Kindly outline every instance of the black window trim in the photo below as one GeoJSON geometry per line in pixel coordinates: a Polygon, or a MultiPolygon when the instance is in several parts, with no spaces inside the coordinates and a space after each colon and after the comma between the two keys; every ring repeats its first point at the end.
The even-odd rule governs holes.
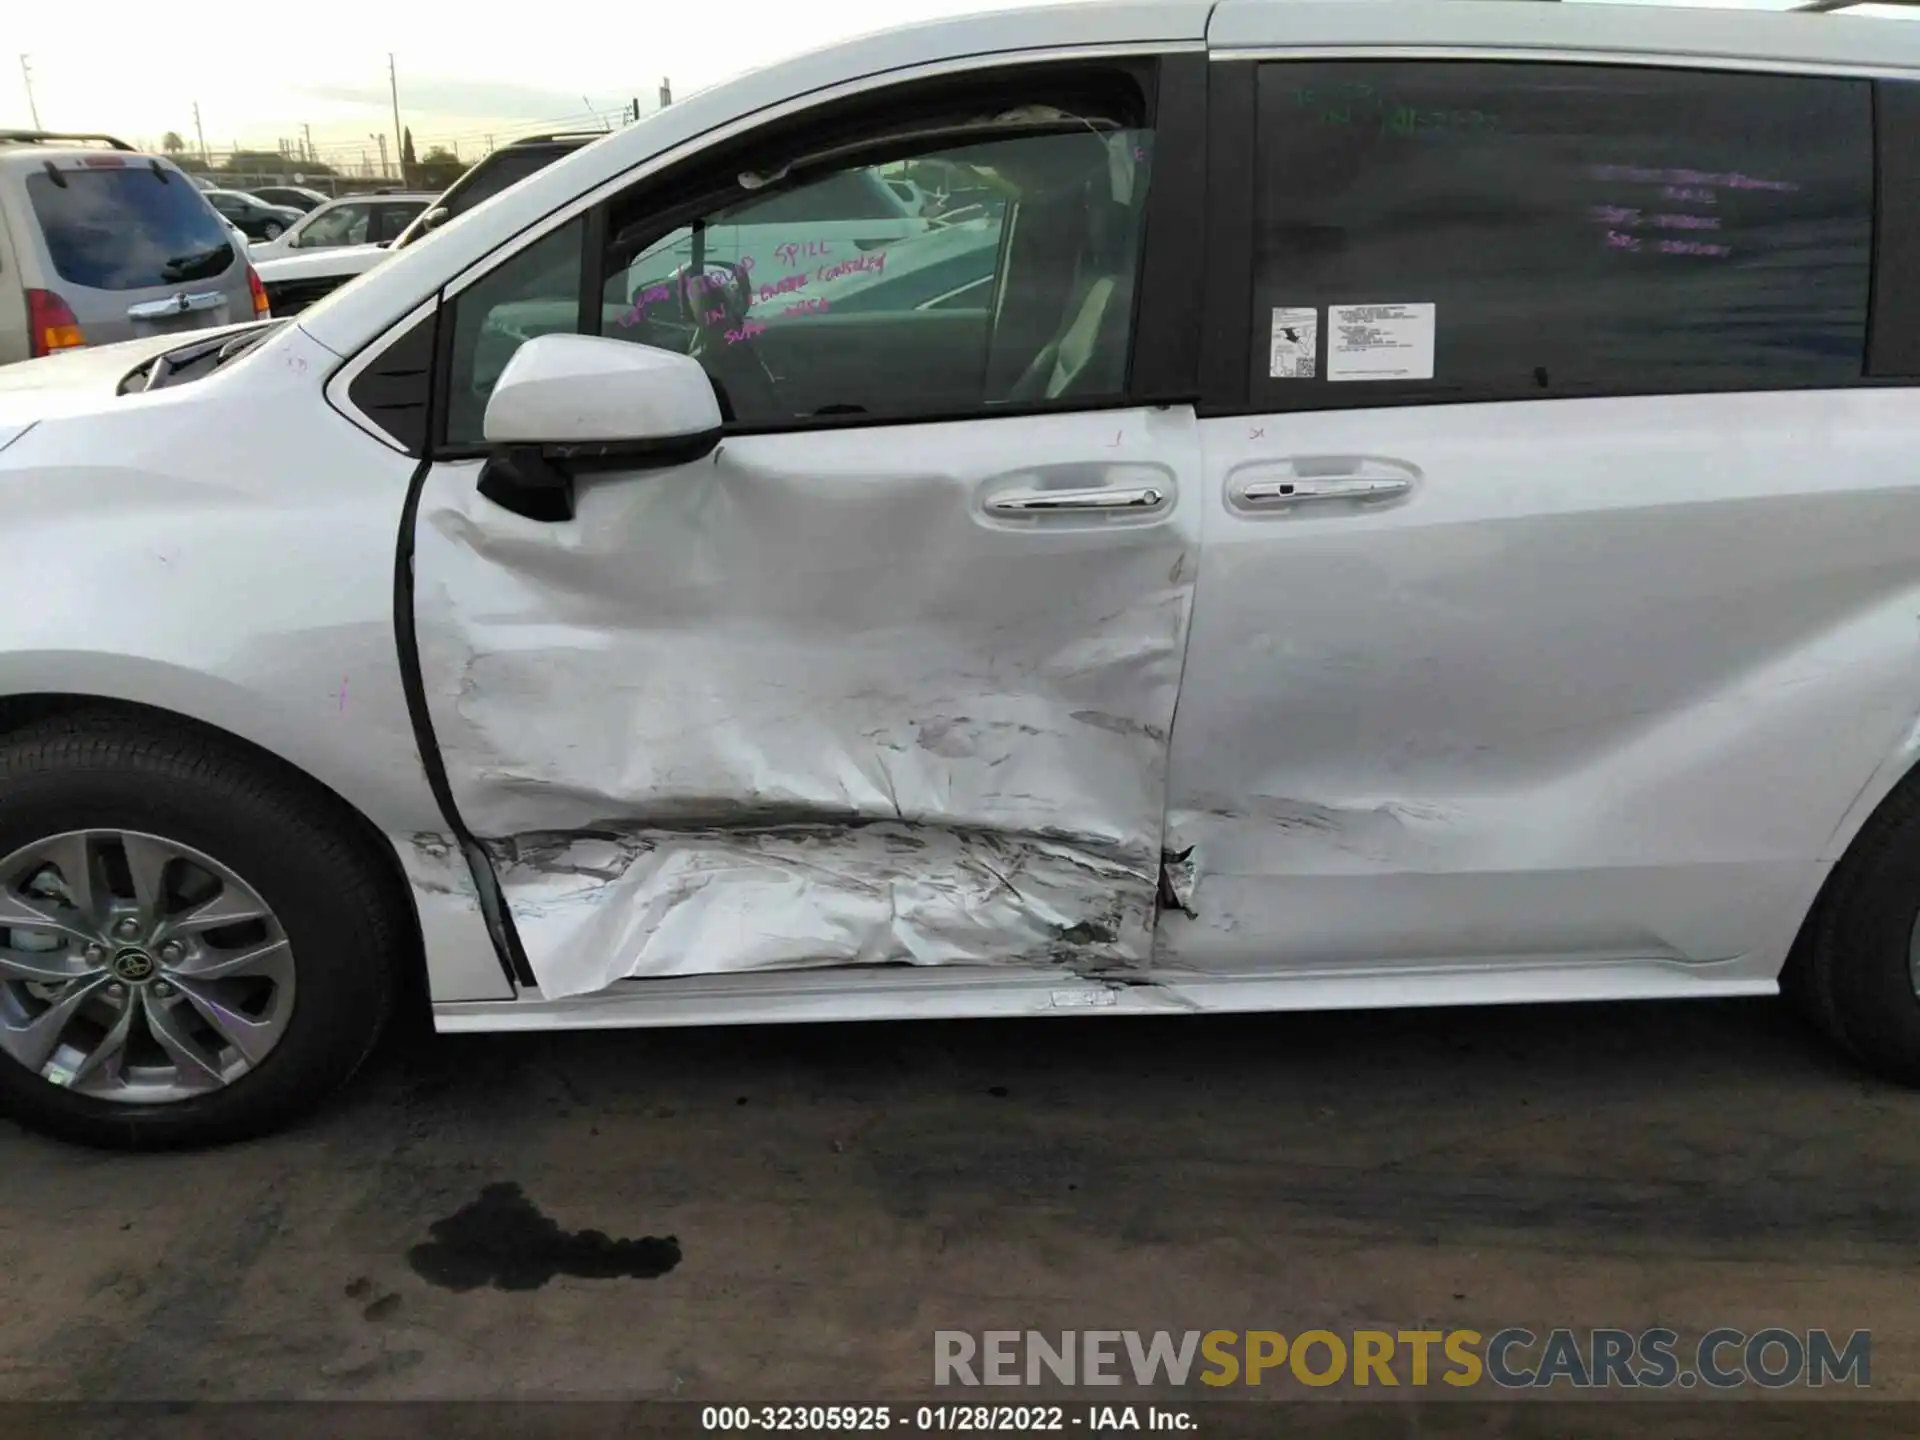
{"type": "Polygon", "coordinates": [[[1880,79],[1874,84],[1875,172],[1875,223],[1866,366],[1868,384],[1910,384],[1920,379],[1920,79],[1880,79]]]}
{"type": "MultiPolygon", "coordinates": [[[[1872,248],[1861,372],[1851,383],[1768,384],[1762,387],[1677,389],[1669,385],[1610,389],[1602,395],[1463,397],[1443,393],[1383,395],[1377,405],[1276,410],[1252,393],[1255,268],[1254,241],[1258,143],[1257,80],[1260,67],[1315,63],[1320,57],[1300,55],[1212,61],[1209,113],[1212,128],[1206,230],[1218,238],[1207,258],[1208,277],[1199,408],[1202,417],[1335,414],[1367,409],[1526,403],[1555,403],[1674,396],[1869,389],[1920,384],[1920,148],[1909,129],[1906,147],[1892,143],[1899,117],[1920,125],[1920,82],[1852,74],[1828,76],[1782,68],[1755,67],[1733,73],[1865,81],[1871,85],[1874,156],[1872,248]],[[1905,90],[1897,116],[1889,86],[1905,90]]],[[[1551,58],[1499,57],[1516,66],[1542,65],[1650,69],[1725,75],[1726,68],[1640,57],[1556,55],[1551,58]]],[[[1457,57],[1364,52],[1339,55],[1340,60],[1444,64],[1457,57]]]]}
{"type": "MultiPolygon", "coordinates": [[[[931,87],[1030,83],[1045,72],[1104,71],[1131,75],[1141,87],[1147,125],[1155,130],[1155,159],[1142,226],[1125,381],[1120,395],[1096,400],[1022,402],[983,412],[980,408],[902,416],[833,415],[808,417],[760,425],[728,423],[726,436],[938,424],[1066,413],[1086,413],[1199,401],[1201,343],[1195,324],[1203,276],[1207,272],[1206,225],[1193,222],[1203,211],[1208,144],[1207,95],[1216,68],[1201,51],[1179,49],[1150,54],[1114,54],[1036,61],[1013,58],[976,70],[921,80],[846,102],[840,113],[850,116],[907,90],[912,105],[924,105],[931,87]],[[1188,152],[1177,162],[1165,137],[1170,128],[1188,152]]],[[[583,232],[577,334],[599,334],[607,216],[634,192],[628,186],[588,207],[583,232]]],[[[441,396],[450,376],[452,323],[439,326],[439,350],[431,377],[436,399],[426,450],[435,461],[477,460],[492,452],[485,444],[452,445],[444,439],[448,408],[441,396]]],[[[711,186],[689,187],[714,162],[708,146],[679,165],[638,183],[673,195],[673,212],[695,214],[718,193],[711,186]]],[[[770,137],[818,128],[817,113],[807,111],[740,136],[757,146],[770,137]]],[[[517,238],[503,265],[549,233],[517,238]]],[[[445,312],[460,299],[442,291],[439,308],[445,312]]]]}

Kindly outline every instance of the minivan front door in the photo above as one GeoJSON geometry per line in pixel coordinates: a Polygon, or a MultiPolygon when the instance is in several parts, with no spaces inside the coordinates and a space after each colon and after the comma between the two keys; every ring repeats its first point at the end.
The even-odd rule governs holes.
{"type": "MultiPolygon", "coordinates": [[[[1000,202],[966,233],[918,233],[856,247],[834,226],[861,220],[876,165],[901,161],[899,140],[871,156],[796,133],[763,137],[700,174],[661,181],[702,197],[686,215],[667,214],[648,180],[534,241],[456,294],[442,312],[446,449],[423,482],[414,534],[414,606],[424,701],[460,819],[487,848],[532,971],[547,997],[585,994],[634,978],[909,964],[1083,976],[1142,973],[1152,956],[1170,734],[1183,664],[1201,511],[1199,426],[1191,403],[1143,403],[1176,385],[1175,357],[1194,326],[1186,264],[1164,264],[1144,234],[1192,240],[1191,226],[1146,224],[1147,204],[1190,206],[1180,180],[1152,189],[1151,63],[997,71],[978,95],[901,87],[801,121],[837,135],[902,131],[928,167],[995,189],[1000,202]],[[683,352],[705,368],[729,426],[715,451],[662,469],[575,468],[571,504],[517,513],[476,490],[491,386],[517,347],[540,333],[572,329],[683,352]],[[792,223],[751,252],[676,280],[685,302],[640,284],[671,226],[715,227],[735,209],[742,170],[786,177],[763,193],[792,223]]],[[[1197,161],[1204,65],[1192,63],[1172,148],[1197,161]]]]}
{"type": "Polygon", "coordinates": [[[1192,411],[1139,409],[730,438],[709,458],[666,470],[598,475],[580,482],[573,519],[543,523],[509,512],[477,493],[478,461],[438,463],[426,479],[415,536],[416,625],[428,709],[460,816],[488,848],[532,970],[549,998],[599,990],[625,978],[861,965],[1052,965],[1083,974],[1141,968],[1151,953],[1169,731],[1183,658],[1198,512],[1198,445],[1192,411]]]}

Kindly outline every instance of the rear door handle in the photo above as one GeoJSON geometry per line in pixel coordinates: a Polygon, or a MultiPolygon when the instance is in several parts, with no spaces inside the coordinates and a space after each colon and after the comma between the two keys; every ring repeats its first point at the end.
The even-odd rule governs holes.
{"type": "Polygon", "coordinates": [[[1157,486],[1143,485],[1126,487],[1105,487],[1071,490],[1026,489],[1000,492],[987,499],[984,506],[990,514],[1014,516],[1053,512],[1079,513],[1153,510],[1163,503],[1166,494],[1157,486]]]}
{"type": "Polygon", "coordinates": [[[1411,488],[1411,480],[1403,476],[1343,476],[1263,480],[1249,482],[1240,488],[1239,498],[1246,503],[1264,504],[1335,500],[1363,500],[1390,497],[1407,493],[1411,488]]]}
{"type": "Polygon", "coordinates": [[[1403,461],[1362,455],[1309,455],[1244,461],[1227,472],[1225,497],[1229,506],[1244,513],[1280,516],[1300,513],[1301,508],[1321,505],[1359,507],[1395,502],[1413,492],[1420,477],[1419,469],[1403,461]]]}

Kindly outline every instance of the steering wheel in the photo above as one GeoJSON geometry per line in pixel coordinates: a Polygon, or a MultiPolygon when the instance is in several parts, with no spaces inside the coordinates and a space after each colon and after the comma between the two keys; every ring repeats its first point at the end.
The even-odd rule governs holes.
{"type": "Polygon", "coordinates": [[[694,333],[688,354],[700,362],[718,387],[724,419],[784,416],[778,383],[758,352],[749,329],[753,290],[747,271],[738,264],[718,264],[697,271],[686,265],[675,272],[676,295],[694,333]]]}

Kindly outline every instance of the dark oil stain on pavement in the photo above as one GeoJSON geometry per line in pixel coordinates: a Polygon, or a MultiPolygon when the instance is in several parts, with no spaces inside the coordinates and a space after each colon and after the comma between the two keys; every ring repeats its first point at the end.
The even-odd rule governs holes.
{"type": "Polygon", "coordinates": [[[431,1284],[460,1292],[488,1285],[507,1291],[538,1289],[560,1274],[583,1278],[658,1278],[679,1264],[682,1252],[675,1236],[616,1240],[597,1230],[565,1232],[526,1197],[518,1183],[488,1184],[477,1199],[428,1227],[432,1239],[413,1246],[407,1256],[412,1269],[431,1284]]]}

